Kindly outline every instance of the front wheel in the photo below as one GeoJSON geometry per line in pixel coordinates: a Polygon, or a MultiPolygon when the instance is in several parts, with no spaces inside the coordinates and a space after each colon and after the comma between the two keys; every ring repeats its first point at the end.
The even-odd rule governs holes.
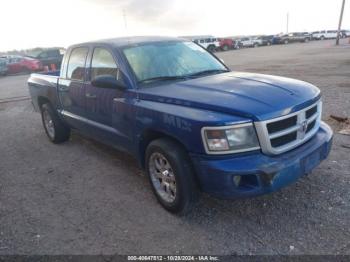
{"type": "Polygon", "coordinates": [[[227,45],[225,45],[222,47],[223,51],[228,51],[229,50],[229,46],[227,45]]]}
{"type": "Polygon", "coordinates": [[[55,112],[50,104],[46,103],[41,106],[41,110],[42,122],[46,133],[51,142],[56,143],[56,144],[64,142],[68,140],[70,136],[70,128],[65,125],[55,112]]]}
{"type": "Polygon", "coordinates": [[[190,160],[186,151],[177,143],[167,138],[162,138],[153,141],[147,148],[145,161],[146,163],[146,169],[152,189],[159,203],[167,210],[172,213],[181,214],[187,213],[191,208],[197,199],[198,191],[193,172],[190,160]]]}
{"type": "Polygon", "coordinates": [[[284,42],[284,44],[288,44],[289,43],[288,39],[285,39],[284,42]]]}

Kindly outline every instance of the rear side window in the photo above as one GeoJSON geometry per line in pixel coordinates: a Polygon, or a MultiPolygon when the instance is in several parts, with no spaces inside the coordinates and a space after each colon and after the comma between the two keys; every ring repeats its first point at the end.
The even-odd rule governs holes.
{"type": "Polygon", "coordinates": [[[111,75],[118,79],[118,69],[114,59],[111,53],[107,50],[103,48],[95,48],[93,53],[93,57],[91,63],[91,79],[93,79],[101,75],[111,75]]]}
{"type": "Polygon", "coordinates": [[[82,81],[84,80],[85,66],[86,59],[88,52],[88,48],[84,47],[80,47],[72,50],[69,60],[68,64],[67,73],[67,78],[69,79],[82,81]]]}

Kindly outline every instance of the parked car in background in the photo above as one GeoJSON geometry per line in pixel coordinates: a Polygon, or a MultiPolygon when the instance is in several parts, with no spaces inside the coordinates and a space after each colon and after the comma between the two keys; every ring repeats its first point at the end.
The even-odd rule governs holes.
{"type": "Polygon", "coordinates": [[[204,48],[211,52],[213,52],[218,49],[220,48],[220,43],[218,39],[218,38],[211,36],[203,36],[201,37],[193,38],[192,41],[200,45],[204,48]]]}
{"type": "MultiPolygon", "coordinates": [[[[322,110],[321,91],[313,85],[302,81],[275,76],[231,71],[219,59],[189,40],[165,37],[127,37],[80,44],[69,47],[60,71],[31,75],[28,81],[31,98],[35,109],[41,113],[43,126],[50,141],[57,144],[69,140],[71,127],[107,144],[128,152],[137,158],[139,164],[145,170],[153,191],[160,204],[167,210],[174,213],[183,213],[191,208],[200,191],[224,198],[249,197],[273,192],[293,183],[319,165],[330,153],[332,142],[332,129],[321,120],[322,110]]],[[[309,183],[305,178],[301,183],[309,183]]]]}
{"type": "Polygon", "coordinates": [[[341,38],[345,38],[350,37],[350,31],[348,30],[341,30],[340,33],[341,38]]]}
{"type": "Polygon", "coordinates": [[[242,47],[258,47],[258,46],[262,45],[262,40],[256,37],[244,37],[239,39],[240,45],[242,47]]]}
{"type": "Polygon", "coordinates": [[[224,51],[231,50],[229,49],[234,49],[235,47],[235,41],[233,39],[229,38],[220,38],[218,39],[219,41],[219,48],[224,51]]]}
{"type": "Polygon", "coordinates": [[[6,75],[7,73],[7,59],[3,57],[0,57],[0,75],[6,75]]]}
{"type": "Polygon", "coordinates": [[[317,40],[332,39],[336,38],[337,36],[337,30],[324,30],[322,31],[316,31],[312,33],[312,38],[317,40]]]}
{"type": "Polygon", "coordinates": [[[296,42],[308,42],[311,40],[311,36],[309,33],[305,32],[296,32],[292,33],[286,34],[282,36],[281,35],[280,40],[279,38],[280,43],[285,44],[296,42]]]}
{"type": "Polygon", "coordinates": [[[48,66],[51,70],[52,68],[50,67],[54,64],[56,68],[59,68],[61,65],[63,57],[63,50],[59,48],[49,48],[51,49],[46,49],[44,50],[30,55],[30,57],[40,60],[43,66],[48,66]]]}
{"type": "Polygon", "coordinates": [[[36,59],[30,57],[16,56],[6,56],[7,62],[7,72],[10,74],[14,74],[22,72],[34,72],[42,70],[43,67],[40,61],[36,59]]]}
{"type": "Polygon", "coordinates": [[[273,44],[278,44],[280,40],[281,39],[277,36],[273,35],[264,35],[266,36],[261,36],[257,38],[261,40],[261,45],[266,46],[266,45],[269,46],[273,44]]]}

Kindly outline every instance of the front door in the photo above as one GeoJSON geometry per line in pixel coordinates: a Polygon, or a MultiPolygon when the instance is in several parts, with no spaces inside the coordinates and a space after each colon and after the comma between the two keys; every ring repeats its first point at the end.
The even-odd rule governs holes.
{"type": "Polygon", "coordinates": [[[120,80],[120,72],[116,60],[111,51],[103,47],[95,47],[92,54],[90,69],[89,74],[89,79],[86,83],[85,95],[86,99],[86,114],[91,124],[95,126],[94,130],[99,132],[96,134],[102,139],[107,140],[117,145],[123,144],[124,138],[123,134],[119,131],[117,118],[120,117],[121,113],[116,104],[116,100],[123,97],[125,91],[115,88],[110,88],[96,87],[91,84],[91,80],[92,80],[99,76],[106,75],[112,76],[120,80]]]}

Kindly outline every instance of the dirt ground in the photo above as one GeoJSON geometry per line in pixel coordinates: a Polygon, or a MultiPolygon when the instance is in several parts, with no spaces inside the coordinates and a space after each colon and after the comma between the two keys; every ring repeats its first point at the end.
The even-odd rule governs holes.
{"type": "Polygon", "coordinates": [[[255,48],[217,53],[231,69],[291,77],[311,82],[323,91],[323,119],[331,124],[335,132],[333,149],[329,157],[312,174],[301,179],[295,184],[275,193],[255,198],[229,201],[216,199],[204,194],[194,211],[186,217],[177,217],[166,212],[156,201],[151,191],[146,178],[133,159],[122,153],[74,133],[70,141],[60,145],[52,145],[45,136],[39,114],[35,113],[29,101],[25,75],[0,78],[0,255],[11,254],[204,254],[222,255],[243,254],[350,254],[350,137],[337,133],[344,126],[329,118],[330,114],[350,117],[350,45],[344,42],[336,48],[333,41],[316,41],[308,43],[255,48]]]}

